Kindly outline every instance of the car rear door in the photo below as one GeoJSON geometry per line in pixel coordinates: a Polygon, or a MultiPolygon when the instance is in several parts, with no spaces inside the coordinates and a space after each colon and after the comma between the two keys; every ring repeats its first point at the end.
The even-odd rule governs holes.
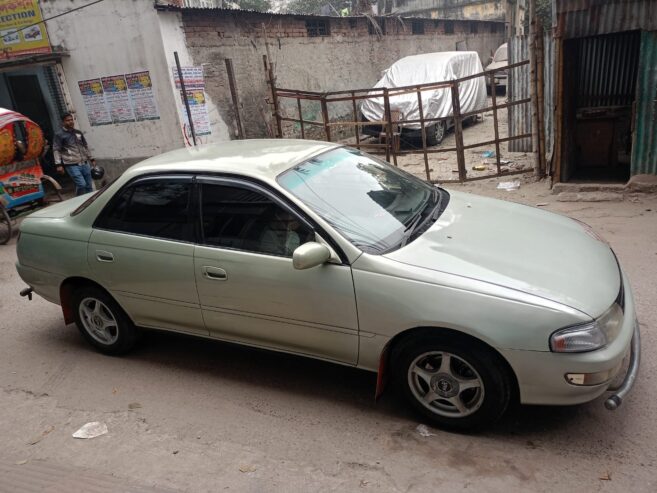
{"type": "Polygon", "coordinates": [[[137,325],[207,335],[200,309],[194,274],[194,237],[192,207],[194,200],[192,176],[171,175],[146,177],[128,184],[108,204],[95,223],[88,247],[88,261],[92,271],[128,313],[137,325]]]}
{"type": "Polygon", "coordinates": [[[358,327],[352,273],[349,265],[328,263],[308,270],[295,270],[292,264],[292,253],[297,246],[315,239],[315,232],[309,223],[276,195],[256,184],[230,179],[199,177],[199,200],[201,219],[201,242],[195,249],[194,264],[201,308],[210,335],[218,338],[304,354],[351,364],[356,364],[358,353],[358,327]]]}

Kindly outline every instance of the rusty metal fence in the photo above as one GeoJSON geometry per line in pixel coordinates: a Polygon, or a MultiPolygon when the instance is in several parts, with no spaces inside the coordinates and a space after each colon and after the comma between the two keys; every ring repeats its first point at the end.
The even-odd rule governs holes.
{"type": "Polygon", "coordinates": [[[498,110],[519,105],[530,105],[532,100],[528,97],[499,104],[497,96],[496,73],[504,71],[508,74],[529,64],[528,60],[518,62],[499,69],[490,70],[454,80],[392,88],[373,88],[326,92],[317,92],[277,87],[272,67],[263,56],[267,80],[271,93],[270,103],[275,124],[275,136],[279,138],[286,137],[283,123],[288,122],[299,126],[301,139],[307,138],[310,128],[323,130],[322,135],[312,132],[313,137],[333,141],[334,129],[344,127],[352,129],[355,140],[347,145],[376,154],[385,155],[386,161],[397,166],[397,157],[412,154],[422,154],[427,181],[444,183],[469,181],[497,176],[525,173],[529,170],[511,171],[502,170],[500,144],[531,137],[531,132],[518,135],[500,136],[498,110]],[[459,86],[463,82],[483,76],[489,80],[492,104],[477,110],[461,113],[459,86]],[[495,146],[496,172],[482,176],[467,177],[465,150],[484,146],[495,146]],[[437,89],[450,90],[454,115],[444,118],[425,118],[421,92],[437,89]],[[493,134],[491,139],[466,145],[463,140],[463,121],[488,112],[493,112],[493,134]],[[433,179],[429,162],[429,154],[455,153],[458,167],[458,180],[433,179]],[[446,120],[453,120],[455,147],[428,146],[426,128],[446,120]],[[393,118],[390,100],[397,96],[416,92],[418,100],[419,119],[393,118]],[[384,109],[383,121],[362,121],[359,117],[359,101],[382,97],[384,109]],[[400,145],[400,134],[405,124],[420,124],[422,146],[404,150],[400,145]],[[350,103],[351,113],[347,119],[329,119],[330,105],[350,103]],[[321,120],[303,118],[302,101],[318,103],[321,108],[321,120]],[[377,142],[363,135],[361,129],[366,126],[380,127],[380,136],[377,142]],[[289,116],[281,110],[281,100],[293,100],[296,111],[296,117],[289,116]]]}

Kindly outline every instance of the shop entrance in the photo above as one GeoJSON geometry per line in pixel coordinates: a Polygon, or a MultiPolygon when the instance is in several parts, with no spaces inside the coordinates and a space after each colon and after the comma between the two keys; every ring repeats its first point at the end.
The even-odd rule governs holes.
{"type": "Polygon", "coordinates": [[[636,88],[641,40],[639,30],[613,34],[569,40],[564,43],[564,128],[563,164],[561,171],[561,181],[626,182],[630,176],[632,145],[632,124],[635,119],[636,88]]]}

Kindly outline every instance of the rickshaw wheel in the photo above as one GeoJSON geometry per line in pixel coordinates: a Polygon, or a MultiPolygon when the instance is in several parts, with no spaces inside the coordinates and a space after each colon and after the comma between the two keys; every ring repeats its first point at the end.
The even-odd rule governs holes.
{"type": "Polygon", "coordinates": [[[4,207],[0,206],[0,245],[6,244],[10,239],[12,235],[12,221],[4,207]]]}
{"type": "Polygon", "coordinates": [[[43,187],[45,196],[42,200],[42,205],[47,205],[52,202],[63,202],[63,197],[60,189],[55,186],[51,181],[43,178],[41,182],[43,187]]]}

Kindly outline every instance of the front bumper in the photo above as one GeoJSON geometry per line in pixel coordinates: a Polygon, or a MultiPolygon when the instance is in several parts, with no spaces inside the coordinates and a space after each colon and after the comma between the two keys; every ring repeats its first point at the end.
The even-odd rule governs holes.
{"type": "Polygon", "coordinates": [[[628,370],[622,382],[618,388],[609,390],[614,390],[614,392],[605,402],[605,407],[609,410],[616,410],[622,403],[623,398],[627,395],[632,388],[637,378],[640,364],[640,355],[641,351],[640,344],[640,333],[638,321],[637,321],[632,339],[630,361],[628,370]]]}
{"type": "Polygon", "coordinates": [[[625,305],[623,326],[619,334],[611,344],[599,350],[583,353],[555,353],[547,351],[499,350],[501,354],[506,358],[516,374],[519,386],[521,403],[526,404],[551,405],[568,405],[584,403],[595,399],[610,390],[614,392],[605,402],[606,409],[615,410],[627,395],[636,381],[639,369],[640,355],[640,342],[639,325],[636,318],[634,302],[628,279],[623,273],[623,282],[625,286],[625,305]],[[609,371],[609,378],[597,385],[576,385],[567,381],[566,374],[601,374],[609,371]],[[629,367],[620,386],[612,389],[612,383],[618,380],[619,375],[614,369],[619,371],[627,357],[629,357],[629,367]]]}

